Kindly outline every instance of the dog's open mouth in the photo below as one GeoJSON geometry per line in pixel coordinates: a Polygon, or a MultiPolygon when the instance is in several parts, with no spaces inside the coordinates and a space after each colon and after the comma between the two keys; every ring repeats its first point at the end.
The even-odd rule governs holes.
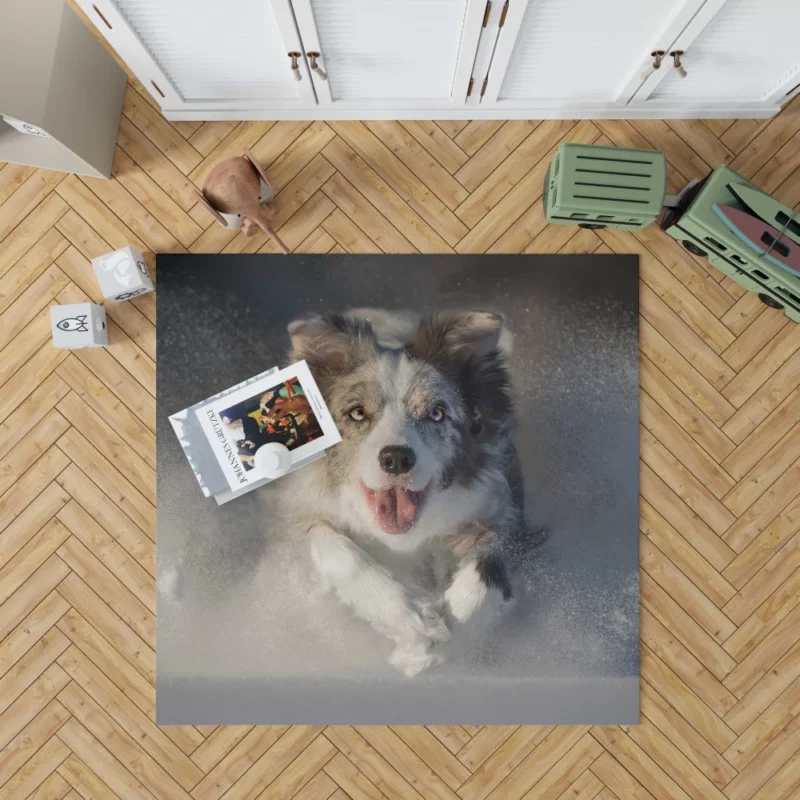
{"type": "Polygon", "coordinates": [[[426,497],[427,488],[419,491],[412,491],[399,486],[394,486],[384,489],[372,490],[362,484],[362,488],[366,501],[378,524],[385,533],[392,534],[400,534],[408,532],[414,525],[426,497]]]}

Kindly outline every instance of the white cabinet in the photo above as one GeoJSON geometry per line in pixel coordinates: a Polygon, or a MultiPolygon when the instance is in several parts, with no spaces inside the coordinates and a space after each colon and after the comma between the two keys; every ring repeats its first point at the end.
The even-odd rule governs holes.
{"type": "Polygon", "coordinates": [[[80,0],[79,4],[162,107],[176,112],[203,109],[211,114],[272,108],[289,109],[316,104],[304,60],[299,63],[303,79],[296,81],[287,52],[300,50],[302,46],[296,30],[289,0],[237,0],[229,2],[209,0],[80,0]]]}
{"type": "Polygon", "coordinates": [[[777,112],[781,104],[800,91],[800,48],[795,45],[800,23],[800,0],[431,0],[76,0],[156,99],[169,119],[503,118],[614,117],[767,117],[777,112]]]}
{"type": "Polygon", "coordinates": [[[584,0],[514,0],[513,9],[499,35],[482,104],[513,107],[543,108],[621,104],[627,103],[641,82],[639,75],[660,41],[675,36],[689,21],[704,0],[635,0],[606,0],[588,3],[584,0]]]}
{"type": "Polygon", "coordinates": [[[485,0],[292,0],[297,25],[309,63],[313,54],[327,78],[314,71],[312,78],[321,113],[332,107],[357,109],[394,107],[417,108],[441,108],[463,104],[485,7],[485,0]]]}
{"type": "Polygon", "coordinates": [[[540,109],[548,116],[633,116],[666,117],[763,116],[776,112],[779,105],[800,89],[800,51],[796,35],[800,25],[800,0],[635,0],[606,0],[597,3],[584,0],[512,0],[505,27],[499,30],[480,107],[494,106],[499,116],[523,107],[533,113],[540,109]]]}
{"type": "Polygon", "coordinates": [[[669,51],[682,51],[681,60],[686,74],[684,78],[677,70],[668,68],[655,75],[635,96],[634,105],[646,101],[650,104],[696,106],[699,112],[710,104],[727,103],[774,103],[793,93],[800,82],[800,44],[797,39],[800,28],[800,0],[714,0],[706,3],[701,12],[669,47],[669,51]]]}

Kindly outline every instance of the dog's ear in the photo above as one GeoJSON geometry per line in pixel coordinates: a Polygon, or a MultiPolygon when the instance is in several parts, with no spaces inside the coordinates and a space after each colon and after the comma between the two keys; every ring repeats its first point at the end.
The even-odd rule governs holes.
{"type": "Polygon", "coordinates": [[[440,365],[449,364],[458,365],[487,356],[498,351],[505,321],[500,314],[476,312],[437,312],[424,319],[419,326],[413,345],[413,351],[419,357],[440,365]]]}
{"type": "Polygon", "coordinates": [[[291,361],[306,360],[311,369],[319,373],[337,374],[347,372],[370,353],[375,351],[377,344],[370,322],[340,315],[332,315],[322,316],[317,315],[293,321],[288,327],[291,343],[291,361]]]}
{"type": "Polygon", "coordinates": [[[504,319],[498,314],[483,312],[444,312],[431,315],[420,324],[412,349],[413,355],[429,362],[457,381],[472,416],[472,435],[492,436],[509,421],[511,409],[510,383],[505,354],[507,350],[504,319]]]}

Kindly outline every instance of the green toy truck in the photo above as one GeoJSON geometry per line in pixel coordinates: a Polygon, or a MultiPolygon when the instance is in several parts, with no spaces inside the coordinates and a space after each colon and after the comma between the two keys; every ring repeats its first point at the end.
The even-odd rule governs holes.
{"type": "Polygon", "coordinates": [[[681,194],[678,206],[667,209],[660,226],[670,236],[680,241],[689,252],[699,256],[707,256],[712,264],[745,288],[756,293],[766,305],[776,308],[783,308],[790,319],[800,323],[800,278],[761,257],[731,230],[713,210],[713,204],[723,204],[743,210],[747,210],[727,188],[729,184],[745,185],[760,191],[730,168],[723,166],[716,168],[705,180],[681,194]]]}
{"type": "Polygon", "coordinates": [[[663,206],[666,189],[666,159],[660,151],[639,150],[576,144],[562,144],[548,168],[544,186],[544,205],[548,223],[575,224],[585,228],[600,228],[607,227],[623,230],[640,230],[656,220],[663,206]]]}
{"type": "MultiPolygon", "coordinates": [[[[777,219],[760,217],[778,228],[797,225],[793,214],[727,166],[718,167],[702,181],[693,181],[677,196],[666,196],[666,159],[660,151],[618,148],[592,145],[562,144],[550,164],[544,182],[543,201],[547,222],[557,224],[570,224],[592,229],[607,228],[638,231],[655,221],[667,205],[659,227],[694,255],[709,258],[710,263],[745,288],[756,293],[767,306],[783,310],[790,319],[800,323],[800,275],[777,265],[754,249],[725,223],[717,211],[726,207],[752,213],[727,186],[749,187],[759,193],[761,204],[765,201],[782,210],[777,219]]],[[[798,237],[793,226],[787,235],[798,237]]]]}

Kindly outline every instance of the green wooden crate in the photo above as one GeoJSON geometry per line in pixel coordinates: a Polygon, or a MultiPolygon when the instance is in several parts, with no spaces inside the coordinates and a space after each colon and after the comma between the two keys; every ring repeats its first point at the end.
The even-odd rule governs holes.
{"type": "Polygon", "coordinates": [[[711,263],[746,289],[756,292],[766,304],[784,309],[787,316],[795,321],[800,321],[800,278],[763,258],[730,230],[713,210],[713,204],[725,204],[741,210],[748,211],[727,188],[728,183],[743,184],[761,191],[729,167],[723,166],[714,170],[703,182],[681,199],[681,204],[675,209],[669,209],[662,220],[661,227],[670,236],[682,242],[685,248],[696,255],[708,256],[711,263]]]}
{"type": "Polygon", "coordinates": [[[543,198],[547,221],[551,223],[572,224],[590,228],[608,227],[623,230],[640,230],[656,220],[663,206],[666,190],[666,159],[660,151],[631,149],[575,144],[563,144],[559,148],[548,169],[544,186],[543,198]]]}

